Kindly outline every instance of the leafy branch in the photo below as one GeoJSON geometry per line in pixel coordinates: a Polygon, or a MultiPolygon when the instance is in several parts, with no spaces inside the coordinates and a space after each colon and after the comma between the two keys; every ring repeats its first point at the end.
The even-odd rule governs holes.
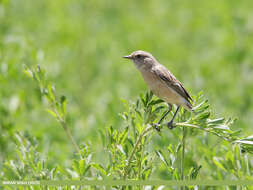
{"type": "Polygon", "coordinates": [[[66,133],[68,137],[73,145],[75,149],[80,155],[81,158],[81,151],[79,147],[75,141],[67,125],[66,116],[66,107],[67,101],[65,96],[61,96],[59,101],[56,97],[54,85],[47,80],[45,76],[45,72],[38,64],[37,66],[33,68],[28,68],[26,65],[24,71],[26,75],[36,81],[40,88],[40,91],[43,96],[45,96],[48,101],[50,105],[50,108],[46,110],[55,118],[56,118],[66,133]]]}
{"type": "MultiPolygon", "coordinates": [[[[236,120],[231,118],[227,119],[223,118],[224,117],[218,118],[213,118],[213,117],[209,108],[210,106],[207,100],[201,100],[204,98],[202,92],[195,97],[195,105],[193,109],[194,110],[192,114],[181,112],[180,118],[181,122],[176,122],[174,125],[177,127],[186,127],[188,128],[201,130],[208,133],[218,136],[220,138],[233,144],[239,144],[243,146],[245,151],[252,152],[253,144],[253,140],[252,136],[240,138],[241,130],[237,130],[235,131],[231,129],[232,124],[233,125],[236,120]]],[[[163,123],[159,125],[160,129],[163,129],[161,128],[167,124],[163,123]]]]}
{"type": "MultiPolygon", "coordinates": [[[[84,168],[84,160],[78,146],[72,136],[67,125],[66,118],[66,99],[64,95],[59,98],[56,98],[54,86],[46,80],[44,71],[38,66],[29,70],[26,66],[25,72],[28,76],[34,79],[39,85],[41,94],[45,96],[50,104],[50,109],[46,110],[54,116],[63,128],[76,150],[80,154],[81,160],[76,162],[74,169],[79,172],[81,177],[94,172],[89,168],[92,168],[98,171],[98,176],[103,178],[112,177],[120,179],[140,179],[144,180],[150,177],[153,169],[152,164],[154,157],[147,150],[148,145],[151,141],[152,134],[162,134],[156,131],[153,124],[158,122],[158,120],[163,113],[167,111],[168,107],[162,100],[155,98],[151,92],[141,95],[139,99],[134,103],[123,101],[127,110],[119,115],[126,121],[126,126],[121,130],[114,129],[111,127],[107,130],[108,134],[107,139],[101,130],[101,135],[103,142],[107,142],[106,149],[109,156],[109,162],[107,166],[97,163],[90,162],[88,158],[87,163],[84,168]]],[[[187,148],[186,146],[186,132],[196,132],[201,130],[209,134],[213,134],[230,143],[239,145],[242,151],[247,152],[253,152],[253,136],[241,138],[240,130],[235,131],[230,128],[236,119],[215,118],[211,113],[208,102],[200,92],[194,99],[194,113],[186,112],[182,108],[176,119],[175,126],[182,128],[182,137],[175,148],[168,147],[170,154],[177,156],[177,152],[181,151],[181,159],[175,167],[173,159],[168,162],[162,151],[155,151],[158,157],[166,166],[172,175],[172,179],[195,179],[197,176],[202,166],[198,165],[193,167],[186,173],[187,169],[184,163],[187,156],[185,153],[187,148]]],[[[165,127],[165,122],[158,126],[161,130],[165,127]]],[[[213,158],[216,164],[220,166],[219,159],[213,158]]]]}
{"type": "MultiPolygon", "coordinates": [[[[177,151],[182,147],[182,154],[180,164],[180,173],[174,175],[179,176],[175,178],[184,180],[184,169],[185,149],[186,127],[193,131],[200,130],[205,132],[209,134],[212,134],[228,142],[233,144],[237,144],[241,147],[244,152],[252,152],[253,146],[253,140],[252,136],[244,138],[241,137],[240,130],[235,131],[231,129],[232,124],[234,123],[235,119],[216,118],[211,114],[210,107],[207,100],[203,100],[204,98],[203,94],[199,93],[194,99],[194,113],[185,112],[183,109],[179,114],[177,121],[178,120],[175,124],[176,127],[182,127],[182,138],[179,147],[177,151]]],[[[149,135],[156,134],[157,132],[155,129],[153,133],[151,132],[154,128],[152,123],[156,123],[162,113],[166,111],[167,107],[163,104],[161,100],[153,98],[152,92],[150,92],[145,95],[141,95],[140,99],[134,104],[130,105],[125,102],[125,103],[130,109],[128,113],[124,112],[121,116],[133,127],[133,136],[136,136],[134,145],[128,157],[127,156],[126,164],[124,168],[124,179],[130,178],[131,169],[135,166],[138,160],[137,153],[144,149],[144,147],[149,141],[147,137],[149,133],[149,135]]],[[[189,176],[195,178],[201,167],[202,166],[198,166],[195,168],[191,168],[189,176]]],[[[166,159],[162,157],[162,153],[156,151],[157,155],[161,158],[162,162],[166,159]]],[[[161,130],[167,123],[163,123],[158,126],[161,130]]],[[[177,172],[176,170],[173,172],[177,172]]]]}
{"type": "Polygon", "coordinates": [[[128,159],[127,158],[127,162],[124,173],[124,179],[126,179],[129,172],[129,167],[132,160],[136,152],[138,147],[141,143],[142,140],[145,135],[147,135],[147,133],[153,129],[153,126],[151,125],[147,125],[149,126],[145,129],[143,131],[138,137],[138,138],[130,155],[128,159]]]}

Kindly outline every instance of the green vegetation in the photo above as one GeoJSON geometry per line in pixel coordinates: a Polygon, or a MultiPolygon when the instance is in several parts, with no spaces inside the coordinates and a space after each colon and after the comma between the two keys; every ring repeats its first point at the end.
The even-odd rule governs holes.
{"type": "MultiPolygon", "coordinates": [[[[252,135],[253,93],[253,48],[252,4],[251,0],[239,1],[204,1],[200,0],[188,1],[165,0],[149,1],[117,1],[44,0],[24,1],[12,0],[0,0],[0,169],[0,180],[23,179],[174,179],[253,179],[252,135]],[[157,121],[166,110],[166,104],[150,93],[137,70],[127,61],[120,58],[137,49],[149,51],[163,64],[171,70],[186,87],[194,99],[195,113],[185,112],[182,108],[176,120],[177,127],[171,131],[161,124],[161,133],[153,129],[151,124],[157,121]]],[[[99,189],[102,187],[84,187],[83,189],[99,189]]],[[[131,187],[113,187],[117,189],[126,189],[131,187]]],[[[251,187],[239,187],[244,190],[251,187]]],[[[232,189],[236,187],[226,187],[232,189]]]]}

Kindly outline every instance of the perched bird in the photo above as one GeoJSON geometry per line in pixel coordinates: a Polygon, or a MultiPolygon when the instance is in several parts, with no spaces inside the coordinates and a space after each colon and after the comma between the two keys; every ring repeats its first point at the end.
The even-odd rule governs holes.
{"type": "MultiPolygon", "coordinates": [[[[136,67],[141,73],[145,81],[148,85],[152,92],[161,99],[168,103],[169,109],[162,117],[159,121],[158,126],[162,121],[172,109],[172,103],[178,106],[170,122],[166,123],[169,128],[173,128],[173,122],[178,111],[181,105],[183,107],[188,111],[192,111],[192,105],[191,103],[192,99],[189,94],[183,86],[169,70],[164,66],[159,63],[150,53],[143,51],[139,50],[134,52],[127,56],[122,57],[133,61],[136,67]]],[[[156,125],[156,129],[159,130],[159,129],[156,125]]]]}

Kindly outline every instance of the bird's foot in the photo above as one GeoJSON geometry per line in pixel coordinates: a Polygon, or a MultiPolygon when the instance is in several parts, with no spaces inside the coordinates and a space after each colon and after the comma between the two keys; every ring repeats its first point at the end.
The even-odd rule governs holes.
{"type": "Polygon", "coordinates": [[[156,123],[152,124],[155,129],[159,132],[161,131],[160,126],[160,124],[159,123],[156,123]]]}
{"type": "Polygon", "coordinates": [[[172,129],[176,127],[173,122],[174,121],[171,121],[167,123],[167,127],[170,129],[172,129]]]}

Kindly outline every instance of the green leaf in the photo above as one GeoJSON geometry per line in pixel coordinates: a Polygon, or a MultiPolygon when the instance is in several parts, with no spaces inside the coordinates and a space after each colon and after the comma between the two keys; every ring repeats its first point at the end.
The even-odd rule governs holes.
{"type": "Polygon", "coordinates": [[[150,167],[147,168],[146,167],[142,173],[142,180],[145,180],[149,178],[151,174],[152,168],[150,167]]]}
{"type": "Polygon", "coordinates": [[[79,166],[79,162],[77,160],[73,160],[72,166],[75,171],[75,172],[79,174],[80,173],[79,166]]]}
{"type": "Polygon", "coordinates": [[[160,151],[155,151],[157,155],[164,164],[168,167],[169,165],[167,161],[163,155],[163,153],[159,150],[160,151]]]}
{"type": "Polygon", "coordinates": [[[24,72],[29,78],[33,78],[34,76],[32,70],[30,69],[26,66],[25,67],[24,72]]]}
{"type": "Polygon", "coordinates": [[[54,88],[52,84],[50,84],[52,83],[48,84],[47,90],[48,89],[49,100],[53,101],[52,102],[52,103],[56,103],[56,101],[54,93],[54,88]]]}
{"type": "Polygon", "coordinates": [[[176,152],[177,154],[180,150],[182,146],[182,144],[180,142],[176,148],[175,154],[176,152]]]}
{"type": "Polygon", "coordinates": [[[126,155],[126,153],[124,151],[122,146],[120,145],[116,145],[117,149],[123,154],[126,155]]]}
{"type": "Polygon", "coordinates": [[[199,174],[199,172],[202,167],[201,165],[193,168],[192,169],[190,175],[190,179],[196,179],[198,174],[199,174]]]}
{"type": "Polygon", "coordinates": [[[51,169],[50,172],[50,178],[52,181],[55,177],[56,173],[57,173],[58,169],[59,168],[55,167],[51,169]]]}
{"type": "Polygon", "coordinates": [[[239,143],[251,145],[253,145],[253,141],[241,140],[237,140],[234,142],[239,143]]]}
{"type": "Polygon", "coordinates": [[[150,91],[146,93],[146,104],[148,104],[152,98],[153,96],[153,95],[152,91],[150,91]]]}
{"type": "Polygon", "coordinates": [[[39,64],[37,64],[37,68],[36,71],[37,73],[41,73],[41,69],[39,64]]]}
{"type": "Polygon", "coordinates": [[[203,109],[201,107],[209,101],[207,100],[205,100],[201,102],[201,103],[194,107],[193,108],[194,111],[198,111],[199,108],[200,110],[199,111],[203,109]]]}
{"type": "Polygon", "coordinates": [[[219,158],[215,157],[213,157],[213,161],[216,166],[224,171],[226,171],[226,170],[223,165],[219,162],[219,158]]]}
{"type": "Polygon", "coordinates": [[[85,163],[85,159],[81,159],[79,162],[79,167],[80,175],[83,175],[84,173],[86,164],[85,163]]]}
{"type": "Polygon", "coordinates": [[[124,143],[128,135],[128,127],[127,127],[123,130],[124,131],[120,133],[119,136],[119,144],[120,144],[124,143]]]}
{"type": "Polygon", "coordinates": [[[165,102],[163,100],[159,99],[155,100],[153,100],[148,103],[148,106],[150,106],[162,103],[163,102],[165,102]]]}
{"type": "Polygon", "coordinates": [[[41,161],[38,161],[36,169],[37,172],[40,173],[42,169],[42,166],[41,161]]]}
{"type": "Polygon", "coordinates": [[[203,122],[210,116],[210,112],[208,111],[206,111],[198,115],[196,115],[193,119],[194,122],[203,122]]]}
{"type": "MultiPolygon", "coordinates": [[[[156,107],[154,111],[153,112],[153,113],[157,113],[161,110],[165,108],[165,106],[159,106],[157,107],[156,107]]],[[[163,114],[168,111],[166,110],[163,114]]]]}
{"type": "Polygon", "coordinates": [[[223,123],[223,120],[224,122],[225,118],[218,118],[216,119],[208,119],[207,121],[209,125],[215,125],[223,123]]]}
{"type": "Polygon", "coordinates": [[[228,162],[229,159],[233,164],[234,160],[234,159],[232,151],[228,151],[225,156],[225,158],[228,162]]]}
{"type": "Polygon", "coordinates": [[[246,137],[240,140],[246,140],[253,141],[253,135],[246,137]]]}
{"type": "Polygon", "coordinates": [[[210,115],[210,113],[211,112],[207,111],[202,114],[201,115],[199,118],[199,120],[203,120],[207,119],[210,115]]]}
{"type": "Polygon", "coordinates": [[[139,110],[135,110],[139,117],[142,118],[142,115],[140,111],[139,110]]]}
{"type": "Polygon", "coordinates": [[[174,179],[179,180],[180,179],[178,169],[176,168],[174,169],[172,174],[174,179]]]}
{"type": "Polygon", "coordinates": [[[47,112],[57,119],[58,119],[57,115],[53,110],[47,109],[46,110],[47,112]]]}
{"type": "Polygon", "coordinates": [[[88,165],[85,169],[83,173],[83,177],[87,172],[88,170],[89,172],[89,170],[91,166],[92,165],[88,165]]]}
{"type": "Polygon", "coordinates": [[[225,130],[230,130],[230,128],[226,125],[219,125],[212,128],[218,129],[225,130]]]}
{"type": "Polygon", "coordinates": [[[144,106],[145,107],[146,107],[146,103],[147,105],[146,100],[143,93],[140,95],[140,97],[142,102],[144,106]]]}
{"type": "Polygon", "coordinates": [[[170,144],[167,148],[169,152],[173,154],[174,153],[172,145],[170,144]]]}
{"type": "Polygon", "coordinates": [[[60,102],[61,104],[61,109],[64,116],[66,115],[66,108],[67,100],[65,96],[61,96],[60,102]]]}
{"type": "Polygon", "coordinates": [[[71,169],[66,169],[66,170],[68,173],[68,175],[69,173],[73,180],[74,179],[78,179],[79,175],[78,176],[78,172],[70,170],[71,169]]]}
{"type": "Polygon", "coordinates": [[[38,63],[35,69],[34,68],[35,77],[40,83],[45,81],[45,71],[42,69],[41,68],[38,63]]]}
{"type": "Polygon", "coordinates": [[[95,163],[91,165],[91,166],[99,171],[102,175],[106,176],[106,171],[102,165],[100,164],[95,163]]]}

